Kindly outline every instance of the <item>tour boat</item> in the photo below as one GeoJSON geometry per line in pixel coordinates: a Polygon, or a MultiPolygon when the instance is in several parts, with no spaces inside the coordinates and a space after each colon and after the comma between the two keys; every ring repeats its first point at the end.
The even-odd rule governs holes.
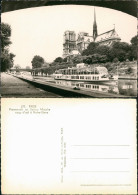
{"type": "Polygon", "coordinates": [[[56,80],[56,84],[59,85],[69,87],[75,89],[81,89],[86,91],[90,91],[103,92],[110,93],[119,94],[119,92],[118,85],[113,85],[115,86],[109,85],[105,85],[105,83],[98,83],[82,82],[73,82],[62,80],[56,80]]]}
{"type": "Polygon", "coordinates": [[[65,80],[76,81],[99,82],[111,82],[119,80],[117,75],[110,75],[106,67],[100,67],[100,66],[92,68],[90,66],[86,66],[86,65],[82,63],[83,64],[77,64],[76,67],[70,68],[60,69],[55,71],[54,75],[54,79],[59,80],[65,80]]]}

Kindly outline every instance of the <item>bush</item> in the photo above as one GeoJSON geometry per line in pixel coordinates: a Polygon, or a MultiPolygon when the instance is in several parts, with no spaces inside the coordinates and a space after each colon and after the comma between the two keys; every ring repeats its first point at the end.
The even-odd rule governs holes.
{"type": "Polygon", "coordinates": [[[119,61],[117,57],[113,59],[113,62],[116,63],[119,61]]]}

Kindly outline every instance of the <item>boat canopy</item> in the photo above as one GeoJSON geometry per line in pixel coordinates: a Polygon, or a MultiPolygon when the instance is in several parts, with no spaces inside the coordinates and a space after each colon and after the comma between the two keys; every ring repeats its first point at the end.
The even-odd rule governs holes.
{"type": "Polygon", "coordinates": [[[97,67],[95,68],[99,74],[108,74],[108,71],[106,67],[97,67]]]}
{"type": "Polygon", "coordinates": [[[93,67],[78,68],[74,67],[76,68],[73,67],[73,68],[60,69],[54,72],[57,74],[66,74],[64,75],[69,74],[102,74],[107,75],[108,73],[108,72],[107,68],[103,67],[97,67],[93,68],[95,67],[91,68],[93,67]]]}

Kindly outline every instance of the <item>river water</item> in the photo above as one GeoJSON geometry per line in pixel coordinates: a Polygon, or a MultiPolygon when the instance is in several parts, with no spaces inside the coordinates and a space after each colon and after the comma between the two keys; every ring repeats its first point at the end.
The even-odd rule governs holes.
{"type": "Polygon", "coordinates": [[[70,87],[76,87],[81,89],[82,90],[93,91],[98,92],[102,92],[114,94],[117,94],[129,96],[137,96],[137,80],[119,80],[115,83],[109,83],[111,82],[104,84],[106,83],[98,83],[94,82],[94,83],[87,82],[69,81],[57,80],[52,81],[58,85],[70,87]]]}
{"type": "Polygon", "coordinates": [[[105,84],[105,83],[87,82],[70,81],[60,80],[54,80],[54,78],[50,77],[46,77],[36,76],[34,77],[36,80],[40,80],[48,82],[57,84],[58,85],[74,88],[75,87],[79,88],[80,90],[100,92],[115,94],[123,95],[125,96],[136,97],[137,95],[137,80],[134,80],[120,79],[116,82],[112,83],[109,82],[105,84]]]}

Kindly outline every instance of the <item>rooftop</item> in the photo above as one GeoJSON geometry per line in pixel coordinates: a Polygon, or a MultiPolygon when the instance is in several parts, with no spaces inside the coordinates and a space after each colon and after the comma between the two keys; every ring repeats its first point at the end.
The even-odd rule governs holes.
{"type": "Polygon", "coordinates": [[[113,38],[111,39],[115,38],[120,39],[120,38],[116,32],[115,29],[111,29],[113,30],[108,31],[97,36],[96,41],[97,42],[98,42],[105,40],[110,39],[113,38]]]}

